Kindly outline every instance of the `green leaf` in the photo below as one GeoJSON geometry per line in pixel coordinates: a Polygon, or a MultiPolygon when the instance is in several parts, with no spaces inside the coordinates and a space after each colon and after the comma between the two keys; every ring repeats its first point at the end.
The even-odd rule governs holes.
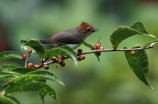
{"type": "Polygon", "coordinates": [[[58,79],[52,72],[45,70],[36,70],[38,71],[33,71],[26,74],[35,74],[44,76],[56,81],[57,82],[62,85],[65,86],[63,82],[58,79]]]}
{"type": "Polygon", "coordinates": [[[29,83],[22,84],[13,88],[12,85],[9,84],[6,88],[5,93],[8,94],[18,93],[25,92],[30,92],[30,91],[34,92],[43,93],[50,96],[55,100],[58,102],[56,98],[56,94],[54,89],[50,86],[47,84],[43,82],[27,82],[29,83]]]}
{"type": "Polygon", "coordinates": [[[19,67],[12,65],[7,64],[9,65],[5,65],[0,68],[2,71],[7,73],[11,70],[19,67]]]}
{"type": "MultiPolygon", "coordinates": [[[[40,97],[41,101],[42,99],[43,104],[44,104],[44,98],[46,94],[44,93],[39,93],[40,97]]],[[[45,83],[46,83],[46,80],[40,80],[45,83]]]]}
{"type": "Polygon", "coordinates": [[[25,44],[25,46],[28,46],[34,49],[38,55],[42,58],[45,56],[45,51],[43,46],[39,41],[34,39],[32,39],[28,40],[25,44]]]}
{"type": "Polygon", "coordinates": [[[121,43],[121,42],[127,38],[128,38],[134,35],[145,35],[150,36],[155,38],[155,36],[148,33],[145,28],[143,24],[144,23],[138,22],[135,23],[135,24],[130,27],[122,26],[121,26],[116,30],[112,33],[110,38],[111,42],[113,45],[113,47],[115,47],[121,43]]]}
{"type": "Polygon", "coordinates": [[[95,47],[87,42],[84,41],[83,44],[88,47],[92,50],[95,50],[95,47]]]}
{"type": "Polygon", "coordinates": [[[1,72],[0,75],[0,80],[4,80],[8,78],[18,77],[20,75],[18,74],[13,73],[15,74],[13,74],[1,72]]]}
{"type": "Polygon", "coordinates": [[[15,68],[17,69],[10,70],[10,73],[14,72],[22,74],[25,74],[29,72],[35,71],[35,69],[31,68],[15,68]]]}
{"type": "Polygon", "coordinates": [[[68,46],[62,46],[64,47],[54,48],[53,48],[47,52],[47,56],[50,57],[52,57],[56,55],[63,55],[71,58],[75,63],[77,66],[77,56],[73,49],[68,46]]]}
{"type": "Polygon", "coordinates": [[[4,96],[0,96],[0,104],[16,104],[14,101],[9,98],[4,96]]]}
{"type": "Polygon", "coordinates": [[[2,86],[1,84],[0,87],[0,92],[1,92],[6,88],[2,87],[2,86]]]}
{"type": "Polygon", "coordinates": [[[98,43],[99,44],[101,45],[101,38],[100,36],[98,43]]]}
{"type": "Polygon", "coordinates": [[[10,68],[10,70],[15,69],[20,67],[13,65],[12,65],[8,65],[10,68]]]}
{"type": "Polygon", "coordinates": [[[43,75],[31,74],[25,74],[27,75],[23,75],[19,77],[14,79],[13,81],[8,84],[11,85],[10,87],[7,86],[6,89],[8,92],[14,88],[12,87],[11,86],[15,86],[13,87],[15,88],[29,82],[33,82],[43,80],[50,80],[55,81],[55,77],[54,79],[43,75]]]}
{"type": "Polygon", "coordinates": [[[0,61],[3,61],[9,59],[22,59],[22,56],[16,52],[12,51],[3,51],[5,52],[0,53],[0,61]]]}
{"type": "Polygon", "coordinates": [[[25,45],[26,41],[24,40],[20,40],[20,44],[21,50],[24,50],[22,49],[27,50],[27,47],[25,45]]]}
{"type": "MultiPolygon", "coordinates": [[[[95,47],[87,42],[84,41],[83,44],[88,47],[92,50],[95,50],[95,47]]],[[[100,59],[99,56],[97,56],[94,52],[94,54],[97,58],[100,63],[100,59]]]]}
{"type": "MultiPolygon", "coordinates": [[[[147,54],[145,50],[140,50],[138,51],[134,51],[136,52],[135,55],[132,56],[130,53],[132,52],[130,51],[125,51],[125,56],[127,60],[129,65],[135,74],[141,81],[147,85],[153,90],[155,89],[149,84],[148,72],[149,68],[148,63],[148,59],[147,54]]],[[[135,48],[140,48],[140,46],[135,46],[137,47],[132,47],[135,48]]]]}
{"type": "Polygon", "coordinates": [[[8,98],[12,100],[13,102],[14,100],[14,104],[20,104],[20,103],[15,97],[11,96],[5,96],[8,98]]]}
{"type": "Polygon", "coordinates": [[[154,38],[155,38],[155,36],[151,34],[148,33],[145,28],[143,23],[141,22],[137,22],[130,27],[131,28],[132,28],[138,31],[139,32],[144,33],[141,35],[145,35],[150,36],[154,38]]]}
{"type": "Polygon", "coordinates": [[[143,46],[144,47],[150,46],[151,47],[157,45],[158,45],[158,38],[148,43],[143,46]]]}
{"type": "Polygon", "coordinates": [[[10,67],[7,65],[5,65],[1,67],[2,71],[8,73],[10,71],[10,67]]]}
{"type": "Polygon", "coordinates": [[[44,104],[44,98],[46,94],[44,93],[39,93],[40,97],[41,101],[42,99],[43,104],[44,104]]]}
{"type": "Polygon", "coordinates": [[[77,56],[75,52],[71,47],[67,46],[61,46],[63,47],[59,47],[65,49],[67,51],[68,51],[71,56],[70,58],[73,59],[74,63],[75,61],[76,67],[77,65],[77,60],[78,60],[77,56]]]}

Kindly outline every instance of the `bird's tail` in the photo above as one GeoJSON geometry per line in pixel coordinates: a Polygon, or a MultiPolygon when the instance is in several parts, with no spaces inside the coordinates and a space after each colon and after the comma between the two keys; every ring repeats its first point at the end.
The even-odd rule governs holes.
{"type": "MultiPolygon", "coordinates": [[[[40,43],[45,44],[49,44],[50,42],[46,40],[39,40],[40,43]]],[[[26,40],[20,40],[25,43],[28,41],[26,40]]]]}
{"type": "Polygon", "coordinates": [[[43,44],[49,44],[50,42],[51,41],[45,40],[38,40],[43,44]]]}

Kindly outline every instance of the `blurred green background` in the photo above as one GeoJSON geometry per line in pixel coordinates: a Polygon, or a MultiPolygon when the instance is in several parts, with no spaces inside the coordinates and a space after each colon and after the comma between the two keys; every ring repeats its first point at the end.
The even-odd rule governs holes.
{"type": "MultiPolygon", "coordinates": [[[[95,45],[101,36],[102,40],[102,46],[106,49],[112,48],[110,41],[110,35],[118,26],[122,25],[126,26],[130,26],[136,22],[139,21],[143,22],[148,32],[158,37],[158,0],[0,0],[0,52],[9,50],[16,51],[22,54],[26,54],[21,51],[19,44],[19,40],[26,39],[46,39],[50,37],[54,34],[63,30],[73,28],[77,26],[83,21],[87,22],[93,25],[97,28],[99,28],[99,32],[93,34],[85,40],[93,45],[95,45]]],[[[60,67],[56,69],[56,65],[51,65],[49,70],[53,71],[58,77],[58,78],[64,82],[66,86],[64,87],[56,83],[47,81],[54,87],[57,94],[57,98],[61,104],[158,104],[157,96],[158,94],[158,53],[157,55],[158,48],[156,47],[153,49],[147,50],[148,54],[149,62],[149,77],[151,84],[155,89],[154,92],[137,78],[130,68],[126,60],[123,52],[112,52],[102,53],[100,58],[101,62],[99,62],[93,54],[86,55],[86,59],[78,63],[76,68],[72,60],[66,60],[66,67],[60,67]]],[[[39,97],[37,93],[28,92],[28,93],[13,94],[23,104],[43,104],[39,97]]],[[[139,36],[134,36],[124,41],[120,44],[118,48],[123,48],[124,46],[131,47],[137,44],[143,45],[150,41],[154,39],[146,36],[141,36],[137,35],[139,36]]],[[[7,64],[15,64],[19,66],[24,66],[24,62],[17,60],[11,60],[7,61],[0,62],[0,66],[7,64]]],[[[29,62],[33,62],[35,64],[39,64],[38,57],[35,55],[30,57],[29,62]]],[[[45,99],[46,104],[56,104],[56,102],[48,96],[46,96],[45,99]]],[[[82,44],[78,49],[80,48],[84,51],[89,51],[89,49],[82,44]]],[[[46,50],[52,47],[47,45],[45,46],[46,50]]],[[[1,84],[6,81],[0,82],[0,83],[1,84]]]]}

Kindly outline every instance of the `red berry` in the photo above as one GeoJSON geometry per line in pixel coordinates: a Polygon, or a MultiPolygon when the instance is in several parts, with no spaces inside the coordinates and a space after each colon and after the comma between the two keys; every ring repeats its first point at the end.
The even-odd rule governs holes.
{"type": "Polygon", "coordinates": [[[63,64],[59,64],[63,67],[65,66],[65,62],[61,63],[63,64]]]}
{"type": "Polygon", "coordinates": [[[29,49],[26,51],[30,54],[33,52],[31,51],[33,50],[29,49]]]}
{"type": "Polygon", "coordinates": [[[95,44],[95,48],[98,49],[100,49],[100,44],[96,43],[98,44],[95,44]]]}
{"type": "Polygon", "coordinates": [[[60,64],[62,64],[64,61],[61,59],[59,59],[58,62],[60,64]]]}
{"type": "Polygon", "coordinates": [[[100,47],[100,50],[104,50],[104,47],[100,47]]]}
{"type": "Polygon", "coordinates": [[[34,65],[34,69],[39,69],[39,65],[34,65]]]}
{"type": "Polygon", "coordinates": [[[131,55],[134,56],[135,55],[135,51],[131,51],[131,55]]]}
{"type": "Polygon", "coordinates": [[[56,59],[56,57],[52,57],[51,60],[54,62],[56,62],[57,57],[56,59]]]}
{"type": "Polygon", "coordinates": [[[82,54],[82,49],[78,49],[78,54],[82,54]]]}
{"type": "Polygon", "coordinates": [[[60,55],[60,59],[63,60],[66,58],[62,55],[60,55]]]}
{"type": "Polygon", "coordinates": [[[32,68],[33,66],[32,62],[31,64],[30,62],[28,65],[29,68],[32,68]]]}
{"type": "Polygon", "coordinates": [[[40,59],[40,63],[46,62],[45,61],[45,59],[40,59]]]}
{"type": "Polygon", "coordinates": [[[2,95],[0,92],[0,97],[2,95]]]}
{"type": "Polygon", "coordinates": [[[44,69],[47,70],[49,69],[49,66],[48,65],[44,65],[44,69]]]}
{"type": "Polygon", "coordinates": [[[80,55],[78,58],[78,61],[81,61],[82,59],[82,57],[80,55]]]}
{"type": "Polygon", "coordinates": [[[22,59],[25,60],[26,59],[26,55],[22,55],[22,59]]]}
{"type": "Polygon", "coordinates": [[[101,52],[96,52],[96,55],[99,56],[101,55],[101,52]]]}
{"type": "Polygon", "coordinates": [[[83,55],[80,56],[82,61],[83,60],[85,59],[85,56],[83,55]]]}

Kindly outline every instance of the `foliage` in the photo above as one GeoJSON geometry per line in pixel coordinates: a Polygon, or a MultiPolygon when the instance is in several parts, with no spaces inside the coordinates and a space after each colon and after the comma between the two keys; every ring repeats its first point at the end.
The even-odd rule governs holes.
{"type": "MultiPolygon", "coordinates": [[[[7,51],[0,53],[0,61],[2,61],[10,59],[19,59],[25,61],[25,66],[26,67],[20,67],[12,65],[5,65],[0,67],[0,80],[10,79],[10,81],[5,83],[6,84],[1,85],[0,90],[0,100],[2,104],[20,104],[20,102],[15,98],[10,95],[16,93],[26,92],[30,91],[39,93],[44,104],[44,96],[47,95],[51,96],[51,97],[59,103],[56,97],[56,93],[54,89],[49,85],[46,82],[46,80],[54,81],[62,85],[64,85],[64,83],[57,78],[56,75],[49,71],[44,68],[44,65],[47,65],[55,63],[59,64],[58,59],[55,61],[49,61],[48,59],[54,56],[59,57],[59,55],[64,55],[65,59],[69,58],[73,60],[77,67],[77,62],[79,54],[74,51],[73,49],[68,46],[65,46],[57,48],[53,48],[49,50],[45,50],[41,43],[38,40],[34,39],[30,39],[26,42],[22,40],[20,41],[20,45],[22,49],[27,51],[27,47],[31,47],[34,51],[31,55],[27,53],[25,60],[19,53],[11,51],[7,51]],[[38,68],[29,68],[26,66],[27,64],[27,60],[29,56],[34,54],[38,54],[41,59],[45,58],[45,61],[42,61],[38,68]]],[[[151,87],[153,91],[155,89],[150,85],[148,75],[148,70],[149,70],[147,53],[146,53],[145,49],[152,48],[151,46],[157,45],[158,42],[157,39],[147,43],[142,47],[138,45],[134,46],[135,47],[129,48],[125,47],[124,49],[116,49],[119,44],[124,40],[134,35],[145,35],[149,36],[154,37],[153,35],[149,34],[146,30],[142,22],[136,22],[135,24],[130,27],[122,26],[119,27],[111,34],[110,39],[112,44],[114,48],[112,49],[107,49],[101,50],[97,49],[92,45],[86,42],[82,43],[91,49],[91,51],[89,52],[84,52],[80,54],[85,54],[100,52],[119,51],[124,51],[127,60],[129,65],[137,77],[144,83],[150,87],[151,87]],[[131,51],[135,51],[135,55],[131,55],[131,51]]],[[[101,44],[101,37],[97,43],[101,44]]],[[[99,57],[95,54],[97,57],[99,61],[100,61],[99,57]]]]}

